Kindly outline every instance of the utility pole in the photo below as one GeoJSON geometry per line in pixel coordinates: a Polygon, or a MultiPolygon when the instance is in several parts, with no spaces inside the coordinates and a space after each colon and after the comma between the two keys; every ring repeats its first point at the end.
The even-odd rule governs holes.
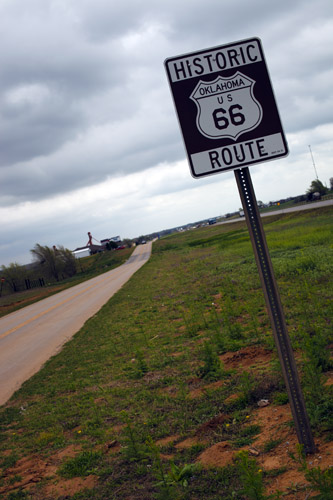
{"type": "Polygon", "coordinates": [[[309,148],[312,160],[313,165],[315,172],[316,178],[318,181],[318,177],[316,168],[312,152],[311,147],[310,145],[308,146],[309,148]]]}

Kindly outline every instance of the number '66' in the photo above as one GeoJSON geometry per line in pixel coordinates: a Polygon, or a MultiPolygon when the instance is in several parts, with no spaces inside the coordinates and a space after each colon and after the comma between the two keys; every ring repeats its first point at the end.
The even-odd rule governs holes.
{"type": "Polygon", "coordinates": [[[215,127],[220,130],[226,129],[229,125],[230,121],[232,125],[237,126],[241,125],[245,122],[245,118],[244,114],[239,111],[243,109],[241,105],[237,104],[230,106],[227,111],[223,108],[219,108],[215,109],[212,115],[214,120],[215,127]],[[227,116],[224,115],[229,115],[229,119],[227,116]]]}

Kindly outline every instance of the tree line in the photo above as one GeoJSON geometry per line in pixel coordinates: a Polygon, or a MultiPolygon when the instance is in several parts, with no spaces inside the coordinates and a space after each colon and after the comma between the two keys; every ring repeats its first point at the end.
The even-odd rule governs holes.
{"type": "Polygon", "coordinates": [[[333,177],[331,178],[330,179],[330,189],[325,186],[324,185],[318,178],[312,181],[312,182],[309,188],[306,193],[307,199],[310,201],[314,198],[317,193],[321,196],[327,195],[331,189],[332,192],[333,188],[333,177]]]}
{"type": "MultiPolygon", "coordinates": [[[[41,245],[37,243],[34,248],[30,250],[33,257],[34,263],[30,265],[23,266],[16,263],[10,263],[8,266],[2,265],[0,272],[1,285],[0,297],[4,288],[11,292],[17,291],[17,284],[26,280],[39,280],[43,278],[54,281],[58,281],[75,275],[77,271],[76,260],[72,252],[68,249],[60,245],[51,247],[41,245]]],[[[311,201],[317,199],[333,190],[333,176],[330,179],[330,188],[327,188],[318,178],[313,180],[305,195],[296,197],[295,201],[311,201]]],[[[134,241],[137,245],[147,238],[142,236],[133,240],[123,240],[122,245],[130,247],[134,241]]],[[[107,244],[106,250],[114,250],[119,244],[112,241],[107,244]]]]}
{"type": "Polygon", "coordinates": [[[77,271],[75,258],[71,251],[63,246],[54,247],[43,246],[37,243],[34,248],[30,250],[33,257],[33,264],[24,266],[15,263],[11,263],[7,266],[1,265],[1,292],[4,287],[11,292],[18,291],[21,283],[30,280],[38,279],[42,277],[48,280],[57,281],[74,276],[77,271]]]}

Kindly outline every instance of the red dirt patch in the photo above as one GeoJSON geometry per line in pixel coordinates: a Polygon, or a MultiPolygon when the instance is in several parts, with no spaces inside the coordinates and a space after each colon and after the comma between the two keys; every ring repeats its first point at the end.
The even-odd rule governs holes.
{"type": "Polygon", "coordinates": [[[59,466],[64,459],[74,457],[80,450],[78,446],[71,445],[66,448],[56,453],[47,459],[42,459],[41,457],[34,455],[22,458],[16,463],[14,467],[7,469],[4,477],[5,481],[5,485],[0,488],[0,493],[8,493],[19,488],[29,490],[47,478],[50,482],[46,487],[45,491],[47,495],[52,494],[63,495],[73,494],[85,488],[92,488],[97,482],[96,476],[89,476],[85,478],[75,478],[67,480],[60,477],[56,474],[59,466]],[[18,480],[13,483],[9,483],[8,479],[17,476],[18,480]]]}
{"type": "Polygon", "coordinates": [[[175,386],[170,386],[162,388],[159,389],[159,393],[163,394],[168,394],[169,396],[176,397],[176,396],[178,392],[179,388],[175,386]]]}
{"type": "Polygon", "coordinates": [[[228,442],[224,441],[216,444],[202,452],[199,456],[197,460],[202,466],[207,467],[212,467],[214,466],[223,467],[227,465],[232,462],[235,454],[235,450],[233,450],[228,442]]]}
{"type": "MultiPolygon", "coordinates": [[[[296,455],[298,441],[295,430],[288,424],[292,420],[292,416],[289,405],[279,406],[278,407],[271,405],[254,410],[250,416],[248,425],[261,424],[261,432],[250,447],[241,448],[249,451],[250,455],[255,456],[259,467],[267,471],[275,469],[281,469],[281,473],[267,482],[267,493],[282,491],[285,499],[302,500],[309,497],[304,491],[304,487],[308,486],[303,474],[299,469],[299,464],[290,457],[290,451],[296,455]],[[264,445],[273,439],[282,441],[271,450],[264,453],[264,445]]],[[[200,454],[197,461],[205,467],[217,466],[222,467],[233,462],[235,455],[240,450],[234,450],[226,440],[213,445],[200,454]]],[[[317,438],[316,443],[318,450],[316,454],[307,456],[307,462],[310,467],[319,466],[324,470],[333,466],[333,444],[320,442],[317,438]]],[[[208,430],[225,422],[226,416],[222,414],[198,428],[208,430]]]]}
{"type": "Polygon", "coordinates": [[[179,352],[175,352],[171,353],[171,356],[176,358],[184,355],[184,352],[182,351],[177,351],[179,352]]]}
{"type": "Polygon", "coordinates": [[[196,389],[191,390],[189,393],[189,397],[190,399],[194,399],[202,397],[207,390],[215,389],[222,386],[224,383],[224,382],[220,380],[204,386],[205,387],[200,387],[196,389]]]}
{"type": "Polygon", "coordinates": [[[225,404],[228,404],[233,402],[237,400],[240,396],[241,395],[237,393],[233,393],[235,394],[232,394],[224,400],[225,404]]]}
{"type": "Polygon", "coordinates": [[[62,450],[61,450],[54,455],[53,459],[57,461],[61,461],[65,459],[66,458],[71,458],[75,457],[75,455],[81,451],[81,447],[80,447],[73,445],[69,445],[69,446],[62,450]]]}
{"type": "Polygon", "coordinates": [[[225,422],[229,422],[230,421],[230,417],[229,416],[224,414],[220,414],[220,415],[214,417],[200,426],[197,430],[195,434],[198,436],[204,436],[209,434],[216,429],[222,426],[225,422]]]}
{"type": "Polygon", "coordinates": [[[7,469],[4,477],[7,478],[15,476],[22,478],[13,484],[7,484],[4,486],[0,487],[0,493],[9,492],[18,488],[26,488],[28,489],[41,481],[44,477],[55,475],[58,465],[51,461],[45,461],[37,456],[28,456],[30,457],[25,457],[19,460],[14,467],[7,469]]]}
{"type": "Polygon", "coordinates": [[[49,484],[44,490],[47,495],[56,495],[58,496],[63,495],[68,499],[68,495],[73,495],[79,491],[86,489],[90,489],[94,488],[97,483],[97,477],[91,475],[84,478],[76,478],[65,480],[59,481],[57,477],[55,484],[49,484]]]}
{"type": "MultiPolygon", "coordinates": [[[[188,395],[187,395],[189,399],[195,399],[199,398],[203,396],[207,390],[213,390],[222,386],[225,383],[221,380],[202,386],[203,381],[199,378],[193,378],[188,381],[188,385],[189,389],[188,395]]],[[[176,397],[179,391],[179,387],[173,386],[168,386],[170,387],[165,387],[159,390],[162,393],[166,393],[171,396],[176,397]]]]}
{"type": "Polygon", "coordinates": [[[269,364],[272,358],[272,353],[262,347],[256,345],[247,347],[236,352],[228,352],[218,357],[222,361],[226,368],[247,368],[255,364],[255,369],[261,368],[266,365],[269,364]]]}
{"type": "Polygon", "coordinates": [[[118,433],[122,431],[126,426],[126,424],[116,424],[118,425],[114,425],[113,428],[114,432],[118,433]]]}
{"type": "Polygon", "coordinates": [[[179,439],[179,435],[175,435],[173,436],[169,436],[158,440],[155,444],[158,446],[165,446],[178,440],[179,439]]]}
{"type": "Polygon", "coordinates": [[[175,445],[175,448],[178,449],[186,449],[190,448],[195,445],[200,444],[202,444],[202,441],[199,441],[199,439],[195,437],[190,437],[179,443],[175,445]]]}

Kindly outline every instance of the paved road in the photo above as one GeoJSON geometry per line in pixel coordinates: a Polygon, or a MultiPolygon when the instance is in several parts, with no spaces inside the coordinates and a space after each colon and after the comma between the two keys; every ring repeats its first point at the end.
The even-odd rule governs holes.
{"type": "MultiPolygon", "coordinates": [[[[283,209],[273,210],[269,212],[261,213],[261,217],[265,217],[275,215],[288,213],[293,212],[313,209],[321,207],[333,205],[333,199],[330,200],[315,202],[299,205],[295,207],[285,208],[283,209]]],[[[238,218],[234,218],[230,220],[219,222],[216,224],[228,224],[236,222],[240,220],[245,220],[244,216],[238,218]]]]}
{"type": "Polygon", "coordinates": [[[0,404],[4,404],[19,387],[26,380],[36,373],[49,358],[60,350],[61,346],[75,334],[91,316],[93,316],[150,257],[152,242],[138,246],[126,263],[106,273],[19,310],[0,319],[0,404]]]}
{"type": "Polygon", "coordinates": [[[279,214],[281,214],[299,211],[308,210],[326,206],[330,206],[333,205],[333,199],[330,199],[330,200],[314,202],[309,203],[288,208],[276,210],[271,212],[261,214],[262,217],[279,214]]]}

